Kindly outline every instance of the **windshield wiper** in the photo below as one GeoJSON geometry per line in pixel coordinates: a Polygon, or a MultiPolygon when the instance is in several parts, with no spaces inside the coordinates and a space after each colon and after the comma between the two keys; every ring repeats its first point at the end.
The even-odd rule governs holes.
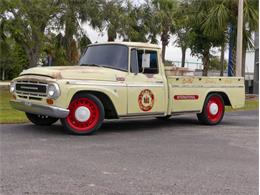
{"type": "Polygon", "coordinates": [[[105,68],[103,67],[108,68],[114,69],[115,68],[107,65],[93,64],[80,64],[80,66],[92,66],[102,67],[105,68]]]}
{"type": "Polygon", "coordinates": [[[91,66],[104,67],[102,65],[94,64],[86,64],[82,63],[84,64],[80,64],[80,66],[91,66]]]}
{"type": "Polygon", "coordinates": [[[86,64],[82,63],[84,64],[80,64],[80,66],[93,66],[105,68],[114,69],[123,71],[127,71],[126,70],[111,66],[107,65],[95,64],[86,64]]]}

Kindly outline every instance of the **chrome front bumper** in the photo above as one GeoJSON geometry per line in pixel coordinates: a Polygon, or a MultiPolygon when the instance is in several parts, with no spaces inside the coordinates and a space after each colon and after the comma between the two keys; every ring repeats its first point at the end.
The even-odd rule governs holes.
{"type": "Polygon", "coordinates": [[[53,106],[45,105],[34,104],[30,102],[19,100],[10,100],[10,103],[12,107],[18,110],[23,111],[28,113],[44,115],[56,118],[65,118],[69,114],[69,110],[53,106]]]}

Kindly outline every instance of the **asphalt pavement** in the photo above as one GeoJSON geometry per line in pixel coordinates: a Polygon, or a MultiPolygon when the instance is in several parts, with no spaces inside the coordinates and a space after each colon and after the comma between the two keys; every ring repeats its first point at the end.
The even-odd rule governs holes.
{"type": "Polygon", "coordinates": [[[39,194],[44,195],[48,194],[55,195],[99,194],[125,194],[129,195],[148,194],[247,194],[251,195],[258,194],[258,111],[228,112],[219,126],[204,126],[199,124],[194,115],[176,116],[166,122],[155,119],[108,121],[104,124],[97,134],[93,136],[76,136],[66,134],[59,123],[49,127],[42,127],[26,124],[1,125],[0,133],[1,139],[1,165],[1,195],[39,194]]]}

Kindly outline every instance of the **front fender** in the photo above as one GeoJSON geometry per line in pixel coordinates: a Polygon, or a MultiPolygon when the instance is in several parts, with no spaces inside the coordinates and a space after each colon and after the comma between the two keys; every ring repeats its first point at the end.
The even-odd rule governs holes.
{"type": "Polygon", "coordinates": [[[127,89],[125,84],[123,83],[102,81],[104,82],[96,81],[69,81],[71,82],[66,82],[61,88],[61,95],[57,100],[57,105],[64,108],[68,108],[69,105],[74,95],[79,92],[97,92],[102,93],[109,97],[113,104],[119,116],[120,115],[126,115],[127,113],[127,89]]]}

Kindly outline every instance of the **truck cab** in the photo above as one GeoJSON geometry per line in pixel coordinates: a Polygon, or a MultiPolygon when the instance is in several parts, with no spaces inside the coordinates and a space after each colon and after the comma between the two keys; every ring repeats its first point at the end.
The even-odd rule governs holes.
{"type": "Polygon", "coordinates": [[[79,134],[91,134],[99,129],[105,119],[115,119],[129,117],[138,117],[142,116],[151,117],[156,117],[159,119],[167,119],[176,114],[195,113],[201,123],[208,125],[215,125],[221,122],[225,111],[225,106],[231,106],[234,108],[239,108],[244,106],[245,98],[244,79],[241,77],[225,77],[177,76],[170,71],[166,71],[161,56],[161,48],[157,45],[145,43],[125,42],[108,42],[110,43],[90,44],[81,58],[78,65],[73,66],[39,67],[29,69],[24,71],[16,78],[11,82],[10,91],[13,95],[13,99],[10,101],[12,106],[17,109],[25,112],[29,120],[38,125],[49,125],[60,119],[65,129],[72,133],[79,134]]]}

